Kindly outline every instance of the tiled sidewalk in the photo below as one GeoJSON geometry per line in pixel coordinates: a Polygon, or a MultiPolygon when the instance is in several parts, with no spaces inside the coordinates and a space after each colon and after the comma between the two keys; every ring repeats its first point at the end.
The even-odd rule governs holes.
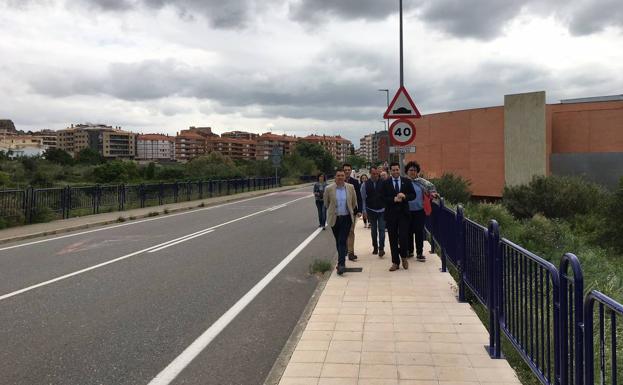
{"type": "MultiPolygon", "coordinates": [[[[457,302],[456,296],[457,290],[456,283],[449,274],[440,272],[440,259],[435,255],[428,255],[425,263],[410,260],[410,269],[388,272],[391,262],[388,245],[383,259],[371,254],[369,230],[359,221],[357,225],[355,251],[359,258],[358,262],[347,262],[347,267],[363,267],[362,273],[345,273],[341,278],[334,271],[323,292],[281,379],[280,385],[458,385],[495,384],[500,385],[521,384],[506,360],[491,360],[484,348],[488,343],[488,332],[469,305],[457,302]]],[[[430,249],[426,243],[425,251],[430,249]]]]}

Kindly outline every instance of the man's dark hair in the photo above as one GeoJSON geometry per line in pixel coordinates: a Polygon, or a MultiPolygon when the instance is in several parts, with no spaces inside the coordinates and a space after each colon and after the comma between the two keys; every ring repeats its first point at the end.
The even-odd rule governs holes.
{"type": "Polygon", "coordinates": [[[405,166],[405,173],[407,173],[410,168],[415,168],[419,174],[421,167],[420,169],[420,165],[415,161],[409,161],[405,166]]]}
{"type": "Polygon", "coordinates": [[[370,171],[373,169],[378,169],[378,167],[374,165],[372,165],[369,167],[370,171]]]}
{"type": "Polygon", "coordinates": [[[323,174],[322,172],[317,175],[317,180],[319,180],[321,176],[325,177],[325,181],[326,181],[326,177],[324,173],[323,174]]]}
{"type": "Polygon", "coordinates": [[[340,172],[344,173],[346,172],[342,169],[337,169],[336,172],[336,174],[340,172]]]}
{"type": "Polygon", "coordinates": [[[400,167],[400,164],[397,162],[394,162],[390,163],[389,167],[390,171],[393,166],[397,166],[400,167]]]}
{"type": "Polygon", "coordinates": [[[353,168],[351,164],[347,163],[344,163],[342,166],[342,170],[346,167],[350,167],[352,171],[352,167],[353,168]]]}

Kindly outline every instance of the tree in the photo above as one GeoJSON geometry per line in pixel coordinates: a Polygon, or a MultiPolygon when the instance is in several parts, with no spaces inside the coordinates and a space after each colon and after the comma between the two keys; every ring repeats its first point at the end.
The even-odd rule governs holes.
{"type": "Polygon", "coordinates": [[[144,177],[149,180],[153,180],[155,178],[156,172],[155,162],[150,162],[147,167],[146,167],[142,170],[143,172],[144,177]]]}
{"type": "Polygon", "coordinates": [[[129,161],[122,161],[116,160],[102,164],[96,167],[93,171],[94,176],[97,183],[124,183],[138,179],[139,173],[136,163],[129,161]]]}
{"type": "Polygon", "coordinates": [[[356,155],[350,155],[346,157],[346,162],[352,165],[353,169],[359,169],[363,167],[367,164],[367,162],[366,158],[356,155]]]}
{"type": "Polygon", "coordinates": [[[76,157],[78,163],[84,164],[97,165],[103,163],[104,159],[102,155],[97,151],[89,147],[88,147],[79,151],[76,157]]]}
{"type": "Polygon", "coordinates": [[[10,178],[8,173],[0,171],[0,186],[4,186],[3,187],[8,185],[10,181],[10,178]]]}
{"type": "Polygon", "coordinates": [[[195,179],[219,179],[241,177],[242,174],[231,158],[225,156],[218,152],[212,152],[207,155],[199,157],[193,159],[185,165],[185,173],[188,178],[195,179]]]}
{"type": "Polygon", "coordinates": [[[337,163],[336,159],[326,150],[321,145],[314,143],[299,141],[296,146],[294,152],[304,158],[311,160],[315,163],[317,169],[326,173],[333,173],[334,170],[337,163]]]}
{"type": "Polygon", "coordinates": [[[51,148],[46,150],[43,154],[44,159],[48,160],[48,161],[62,165],[70,165],[74,163],[73,159],[69,153],[61,149],[55,148],[51,148]]]}

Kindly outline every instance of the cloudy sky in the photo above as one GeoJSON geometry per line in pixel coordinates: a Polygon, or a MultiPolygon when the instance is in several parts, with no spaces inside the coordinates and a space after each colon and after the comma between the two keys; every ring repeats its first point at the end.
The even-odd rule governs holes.
{"type": "MultiPolygon", "coordinates": [[[[384,128],[381,118],[387,98],[378,88],[389,88],[393,94],[398,86],[398,0],[0,0],[0,118],[12,119],[19,129],[63,128],[72,123],[89,122],[109,124],[141,132],[174,133],[189,126],[211,126],[218,134],[231,129],[296,134],[341,134],[356,143],[366,133],[384,128]]],[[[623,8],[619,0],[405,0],[405,83],[422,114],[503,104],[503,94],[545,90],[550,104],[562,99],[623,93],[623,8]]]]}

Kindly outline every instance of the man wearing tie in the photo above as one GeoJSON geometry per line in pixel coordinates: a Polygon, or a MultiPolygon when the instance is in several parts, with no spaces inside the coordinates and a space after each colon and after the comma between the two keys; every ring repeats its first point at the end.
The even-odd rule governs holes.
{"type": "Polygon", "coordinates": [[[401,260],[404,269],[408,269],[408,265],[407,258],[409,250],[410,222],[410,213],[408,201],[412,200],[417,197],[410,179],[400,176],[400,165],[396,162],[390,164],[390,177],[383,183],[382,194],[385,205],[385,219],[389,237],[392,261],[392,265],[389,271],[393,271],[398,270],[401,260]]]}

